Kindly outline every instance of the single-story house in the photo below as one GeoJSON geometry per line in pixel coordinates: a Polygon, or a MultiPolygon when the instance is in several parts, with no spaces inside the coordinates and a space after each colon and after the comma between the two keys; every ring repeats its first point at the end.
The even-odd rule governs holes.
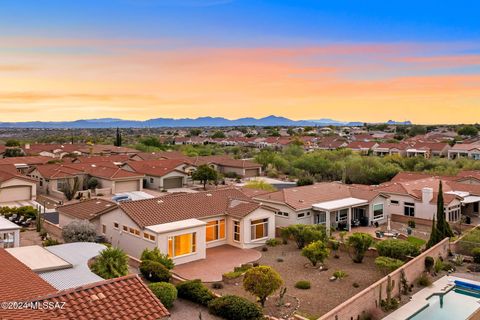
{"type": "Polygon", "coordinates": [[[36,183],[33,179],[17,174],[14,167],[10,170],[5,169],[9,166],[2,165],[0,169],[0,207],[4,203],[8,203],[20,201],[30,201],[36,199],[36,183]]]}
{"type": "Polygon", "coordinates": [[[346,148],[359,153],[363,155],[368,155],[372,149],[373,148],[378,146],[378,143],[374,141],[368,141],[356,140],[358,141],[353,141],[349,143],[346,147],[346,148]]]}
{"type": "Polygon", "coordinates": [[[399,143],[379,143],[378,145],[373,147],[372,150],[373,155],[378,156],[394,155],[398,155],[402,156],[406,155],[406,150],[409,146],[407,144],[399,143]]]}
{"type": "Polygon", "coordinates": [[[476,142],[474,143],[456,144],[448,150],[448,158],[451,159],[455,159],[464,157],[469,158],[476,160],[480,160],[480,142],[476,142]]]}

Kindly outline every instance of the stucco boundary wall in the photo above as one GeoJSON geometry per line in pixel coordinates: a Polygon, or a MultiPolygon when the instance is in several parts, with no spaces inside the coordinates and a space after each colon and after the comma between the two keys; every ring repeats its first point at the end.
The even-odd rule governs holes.
{"type": "MultiPolygon", "coordinates": [[[[385,277],[376,282],[322,316],[317,320],[347,320],[356,319],[364,313],[372,311],[379,307],[379,299],[380,291],[382,291],[382,299],[385,299],[387,294],[386,291],[388,276],[385,277]]],[[[422,253],[396,270],[389,274],[396,283],[391,296],[399,296],[401,288],[400,285],[401,272],[404,271],[407,280],[409,284],[414,282],[425,270],[424,261],[426,256],[430,256],[436,259],[440,256],[446,259],[450,247],[449,238],[446,238],[436,245],[422,253]]]]}
{"type": "Polygon", "coordinates": [[[62,229],[58,226],[44,219],[42,222],[42,228],[48,233],[59,239],[63,239],[62,233],[62,229]]]}

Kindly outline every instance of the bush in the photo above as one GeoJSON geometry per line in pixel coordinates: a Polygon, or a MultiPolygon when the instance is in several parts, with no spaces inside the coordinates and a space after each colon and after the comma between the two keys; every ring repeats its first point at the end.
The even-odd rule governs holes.
{"type": "Polygon", "coordinates": [[[209,312],[214,315],[219,316],[225,319],[234,320],[257,320],[263,319],[263,314],[261,308],[256,304],[242,297],[231,295],[225,295],[225,296],[212,300],[208,305],[209,312]]]}
{"type": "Polygon", "coordinates": [[[365,253],[372,244],[373,242],[373,238],[370,234],[355,232],[357,233],[353,233],[347,240],[347,243],[349,247],[353,249],[354,253],[352,260],[356,263],[361,263],[363,260],[365,253]]]}
{"type": "Polygon", "coordinates": [[[212,288],[215,289],[223,289],[224,287],[223,283],[221,282],[216,282],[212,283],[212,288]]]}
{"type": "Polygon", "coordinates": [[[456,269],[454,265],[452,263],[448,262],[444,262],[443,265],[443,270],[448,272],[451,271],[455,271],[456,269]]]}
{"type": "Polygon", "coordinates": [[[108,247],[100,252],[100,254],[95,260],[91,268],[92,271],[99,276],[105,279],[109,279],[124,276],[128,274],[128,258],[124,251],[120,248],[108,247]]]}
{"type": "Polygon", "coordinates": [[[215,295],[204,285],[202,284],[200,280],[196,279],[197,280],[192,280],[186,281],[177,285],[178,295],[181,298],[203,305],[208,307],[209,302],[215,299],[215,295]]]}
{"type": "Polygon", "coordinates": [[[65,226],[62,231],[62,235],[66,243],[77,242],[94,242],[96,238],[96,234],[95,225],[86,220],[74,220],[65,226]]]}
{"type": "Polygon", "coordinates": [[[263,307],[267,297],[273,294],[277,290],[278,290],[283,283],[283,281],[279,274],[272,268],[268,266],[260,266],[249,269],[246,273],[243,280],[243,286],[246,291],[252,294],[258,298],[262,306],[263,307]]]}
{"type": "Polygon", "coordinates": [[[307,290],[305,289],[310,289],[311,287],[311,285],[309,281],[305,280],[301,280],[297,282],[296,281],[295,288],[300,289],[307,290]]]}
{"type": "Polygon", "coordinates": [[[175,286],[167,282],[156,282],[158,283],[153,283],[149,284],[149,288],[162,303],[166,308],[170,308],[172,307],[174,302],[177,298],[177,290],[175,286]]]}
{"type": "Polygon", "coordinates": [[[385,274],[386,274],[390,273],[398,268],[404,264],[404,262],[400,260],[382,256],[380,256],[375,259],[375,263],[378,268],[385,274]]]}
{"type": "Polygon", "coordinates": [[[432,270],[435,263],[434,258],[430,256],[426,256],[428,257],[425,257],[424,266],[425,264],[425,270],[430,273],[432,270]]]}
{"type": "Polygon", "coordinates": [[[338,270],[333,273],[333,277],[335,277],[337,279],[342,279],[348,276],[348,275],[345,271],[339,270],[338,270]]]}
{"type": "Polygon", "coordinates": [[[312,177],[301,177],[303,178],[299,178],[296,183],[298,187],[299,186],[313,185],[315,181],[314,180],[312,177]]]}
{"type": "Polygon", "coordinates": [[[271,246],[269,247],[274,247],[280,244],[281,243],[278,239],[274,238],[270,238],[272,239],[267,239],[266,241],[266,245],[271,246]]]}
{"type": "Polygon", "coordinates": [[[444,266],[443,262],[440,258],[436,260],[434,266],[435,273],[438,273],[443,270],[444,266]]]}
{"type": "Polygon", "coordinates": [[[329,250],[323,241],[316,241],[309,244],[302,249],[301,255],[305,257],[310,261],[313,266],[316,266],[318,262],[322,263],[327,258],[329,254],[329,250]]]}
{"type": "Polygon", "coordinates": [[[476,248],[472,249],[471,253],[473,257],[474,262],[476,263],[480,263],[480,248],[476,248]]]}
{"type": "Polygon", "coordinates": [[[45,240],[42,243],[44,247],[46,247],[61,244],[55,239],[49,238],[45,240]]]}
{"type": "Polygon", "coordinates": [[[411,228],[416,228],[416,224],[415,220],[409,220],[408,222],[408,226],[411,228]]]}
{"type": "Polygon", "coordinates": [[[284,236],[288,238],[288,237],[292,237],[295,241],[299,249],[301,249],[307,245],[313,242],[318,240],[326,242],[328,238],[325,226],[321,225],[314,225],[294,224],[296,225],[291,225],[283,229],[285,232],[284,236]]]}
{"type": "Polygon", "coordinates": [[[140,265],[140,271],[143,276],[149,281],[154,282],[169,282],[171,275],[170,271],[162,264],[158,262],[150,260],[143,260],[140,265]]]}
{"type": "Polygon", "coordinates": [[[407,241],[412,244],[416,246],[419,250],[425,245],[427,241],[424,240],[420,238],[412,236],[408,236],[406,240],[407,241]]]}
{"type": "Polygon", "coordinates": [[[432,282],[428,274],[424,273],[418,278],[417,279],[417,285],[424,287],[430,286],[432,283],[432,282]]]}
{"type": "Polygon", "coordinates": [[[408,256],[415,256],[419,254],[419,248],[413,244],[409,242],[404,240],[394,239],[386,240],[378,242],[376,247],[378,252],[380,256],[383,256],[395,259],[406,260],[408,256]]]}
{"type": "Polygon", "coordinates": [[[147,248],[142,252],[140,259],[141,261],[148,260],[158,262],[165,266],[169,270],[173,269],[175,265],[173,261],[168,255],[164,254],[159,251],[158,247],[155,247],[152,251],[147,248]]]}
{"type": "Polygon", "coordinates": [[[356,282],[355,282],[351,285],[355,288],[358,288],[360,285],[356,282]]]}

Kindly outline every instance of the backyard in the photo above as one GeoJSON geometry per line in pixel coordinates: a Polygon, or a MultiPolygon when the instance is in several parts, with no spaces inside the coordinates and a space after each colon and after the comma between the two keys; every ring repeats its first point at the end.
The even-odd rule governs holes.
{"type": "MultiPolygon", "coordinates": [[[[308,317],[316,318],[327,312],[337,305],[351,297],[382,277],[382,273],[378,271],[374,263],[375,257],[371,254],[367,254],[362,263],[354,263],[346,251],[338,251],[339,259],[335,258],[333,253],[326,259],[324,265],[329,269],[325,271],[309,266],[309,262],[302,254],[293,241],[289,241],[286,245],[280,244],[274,247],[268,247],[268,251],[262,252],[262,256],[257,262],[261,265],[268,265],[277,271],[283,279],[287,289],[285,301],[287,306],[286,310],[282,310],[277,306],[278,294],[268,301],[264,311],[268,314],[272,312],[283,315],[293,312],[299,303],[298,313],[308,317]],[[347,276],[340,280],[329,281],[334,272],[339,270],[346,272],[347,276]],[[311,289],[297,289],[294,284],[301,280],[310,281],[311,289]]],[[[242,278],[240,277],[224,284],[223,289],[213,289],[220,294],[232,294],[242,296],[254,301],[256,299],[242,288],[242,278]]]]}

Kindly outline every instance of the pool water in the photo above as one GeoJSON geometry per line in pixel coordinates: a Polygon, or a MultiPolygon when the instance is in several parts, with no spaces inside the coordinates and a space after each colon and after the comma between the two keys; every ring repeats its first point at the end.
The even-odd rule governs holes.
{"type": "Polygon", "coordinates": [[[422,310],[414,316],[409,318],[409,320],[465,320],[480,307],[480,293],[473,292],[457,288],[455,288],[443,295],[434,295],[428,299],[429,306],[422,310]]]}

